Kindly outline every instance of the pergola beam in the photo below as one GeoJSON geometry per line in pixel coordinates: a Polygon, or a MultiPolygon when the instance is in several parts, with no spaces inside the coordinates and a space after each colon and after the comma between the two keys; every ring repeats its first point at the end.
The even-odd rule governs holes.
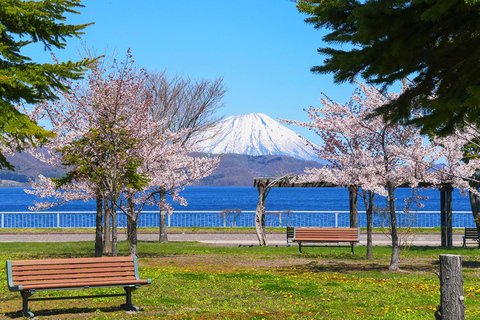
{"type": "MultiPolygon", "coordinates": [[[[254,178],[253,186],[259,190],[259,203],[258,208],[262,207],[264,213],[265,211],[265,192],[270,190],[270,188],[291,188],[324,187],[341,187],[348,188],[350,195],[349,204],[350,202],[350,227],[358,227],[353,225],[358,223],[357,218],[353,216],[357,214],[357,210],[356,191],[358,188],[354,186],[342,186],[323,181],[301,183],[297,182],[293,182],[290,176],[273,178],[254,178]]],[[[440,189],[441,197],[441,247],[453,247],[452,222],[452,193],[453,189],[451,184],[445,184],[441,186],[436,186],[440,189]]],[[[424,188],[433,187],[430,183],[421,182],[418,187],[424,188]]],[[[407,184],[403,185],[397,188],[411,187],[407,184]]]]}

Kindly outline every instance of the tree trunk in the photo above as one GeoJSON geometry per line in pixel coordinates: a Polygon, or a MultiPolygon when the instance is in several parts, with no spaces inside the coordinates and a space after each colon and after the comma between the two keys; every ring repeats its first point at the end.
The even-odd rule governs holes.
{"type": "Polygon", "coordinates": [[[118,225],[117,220],[117,216],[115,204],[112,200],[111,205],[112,225],[112,256],[116,257],[117,255],[118,257],[118,238],[117,227],[118,225]]]}
{"type": "Polygon", "coordinates": [[[261,246],[266,246],[266,242],[265,219],[265,190],[264,186],[258,186],[259,196],[258,202],[255,215],[255,224],[256,232],[260,247],[261,246]]]}
{"type": "Polygon", "coordinates": [[[348,186],[349,194],[349,198],[350,218],[350,228],[357,228],[358,226],[358,209],[357,198],[358,186],[348,186]]]}
{"type": "Polygon", "coordinates": [[[99,192],[97,195],[96,202],[96,223],[95,244],[95,257],[101,257],[103,252],[103,234],[102,236],[103,230],[103,200],[102,196],[99,192]]]}
{"type": "MultiPolygon", "coordinates": [[[[470,191],[469,192],[469,196],[471,208],[474,220],[475,224],[476,222],[477,233],[480,234],[480,197],[476,194],[470,191]]],[[[474,181],[470,181],[469,183],[472,188],[476,190],[479,190],[480,185],[478,182],[474,181]]],[[[479,179],[479,178],[478,174],[474,176],[475,179],[479,179]]],[[[480,248],[480,241],[478,244],[480,248]]]]}
{"type": "Polygon", "coordinates": [[[104,229],[104,238],[103,253],[106,254],[110,254],[112,253],[111,240],[111,209],[108,201],[107,200],[104,204],[104,214],[105,218],[104,224],[105,222],[104,229]]]}
{"type": "Polygon", "coordinates": [[[462,262],[461,256],[444,254],[445,255],[440,255],[440,279],[441,301],[435,313],[435,318],[445,320],[461,320],[465,319],[465,307],[463,289],[462,262]]]}
{"type": "Polygon", "coordinates": [[[133,193],[129,193],[128,200],[128,204],[127,227],[127,236],[130,248],[130,255],[132,256],[136,256],[138,252],[137,251],[137,218],[135,208],[134,199],[134,195],[133,193]]]}
{"type": "Polygon", "coordinates": [[[389,270],[394,271],[398,271],[399,269],[400,256],[400,252],[397,227],[397,219],[395,210],[395,206],[394,189],[391,182],[387,182],[388,198],[390,218],[391,227],[391,231],[392,251],[391,260],[389,270]]]}
{"type": "Polygon", "coordinates": [[[372,239],[373,221],[373,202],[374,196],[373,192],[369,191],[365,192],[364,193],[364,201],[366,210],[367,228],[367,249],[366,258],[369,259],[373,259],[373,243],[372,239]]]}
{"type": "Polygon", "coordinates": [[[159,213],[160,211],[159,220],[160,218],[159,225],[159,242],[162,243],[167,243],[168,241],[167,226],[167,213],[164,209],[164,205],[166,201],[166,193],[161,191],[160,195],[160,199],[161,203],[159,207],[159,213]]]}
{"type": "Polygon", "coordinates": [[[129,240],[128,238],[130,249],[130,255],[135,257],[138,253],[137,248],[138,239],[137,238],[137,221],[128,215],[126,220],[129,220],[128,227],[127,225],[129,236],[129,240]]]}

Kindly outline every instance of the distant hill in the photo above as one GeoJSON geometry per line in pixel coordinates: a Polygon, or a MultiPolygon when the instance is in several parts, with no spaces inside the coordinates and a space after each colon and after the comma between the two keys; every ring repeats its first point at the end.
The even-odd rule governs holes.
{"type": "Polygon", "coordinates": [[[0,170],[0,186],[29,186],[29,180],[34,180],[40,174],[49,177],[60,177],[65,174],[65,170],[43,163],[28,153],[19,153],[12,156],[7,156],[7,160],[13,165],[15,166],[15,171],[0,170]]]}
{"type": "Polygon", "coordinates": [[[209,176],[203,179],[195,185],[200,186],[252,186],[254,177],[277,177],[288,173],[297,174],[303,173],[305,167],[314,167],[318,168],[324,166],[316,161],[309,161],[297,159],[293,157],[278,155],[254,156],[239,154],[225,154],[221,160],[218,168],[209,176]]]}
{"type": "MultiPolygon", "coordinates": [[[[222,156],[219,166],[211,175],[196,183],[195,186],[253,186],[253,177],[274,177],[283,175],[288,173],[299,174],[303,172],[306,167],[319,167],[323,166],[319,162],[302,160],[287,156],[278,155],[255,156],[236,154],[227,154],[222,156]]],[[[4,187],[21,186],[27,187],[29,184],[29,180],[35,180],[39,174],[49,177],[60,177],[66,174],[64,170],[43,163],[27,153],[21,153],[11,157],[6,158],[16,167],[16,171],[0,171],[0,186],[4,187]]]]}

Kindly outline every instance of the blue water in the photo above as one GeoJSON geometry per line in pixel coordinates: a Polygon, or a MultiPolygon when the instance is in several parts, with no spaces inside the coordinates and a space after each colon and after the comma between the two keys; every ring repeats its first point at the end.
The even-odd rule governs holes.
{"type": "MultiPolygon", "coordinates": [[[[347,188],[276,188],[271,190],[266,201],[267,210],[317,211],[349,211],[349,194],[347,188]]],[[[202,211],[210,210],[215,211],[226,209],[240,209],[244,211],[250,211],[255,210],[258,199],[258,192],[256,188],[250,187],[188,187],[180,194],[188,200],[188,207],[183,207],[169,199],[169,201],[175,210],[202,211]]],[[[0,188],[0,212],[20,212],[29,211],[29,206],[33,206],[34,201],[41,201],[34,196],[25,193],[23,188],[0,188]]],[[[436,190],[422,190],[421,195],[429,198],[423,202],[424,208],[414,207],[413,210],[428,211],[440,211],[440,192],[436,190]]],[[[96,211],[95,200],[86,202],[80,201],[70,202],[46,211],[96,211]]],[[[468,196],[463,196],[456,189],[453,193],[452,207],[454,211],[470,211],[470,206],[468,196]]],[[[404,199],[411,195],[410,189],[402,188],[395,191],[397,210],[402,210],[404,206],[404,199]]],[[[358,210],[365,210],[362,198],[358,198],[358,210]]],[[[375,202],[380,206],[384,205],[384,199],[379,199],[375,202]]],[[[145,210],[158,210],[154,206],[145,210]]]]}
{"type": "MultiPolygon", "coordinates": [[[[267,226],[332,226],[349,227],[349,194],[347,188],[279,188],[272,189],[266,200],[267,211],[279,211],[267,214],[267,226]],[[330,213],[286,213],[289,211],[330,211],[330,213]],[[338,210],[345,212],[335,214],[338,210]]],[[[258,199],[258,190],[252,187],[188,187],[181,193],[188,201],[188,206],[184,207],[168,199],[174,208],[174,214],[169,217],[169,226],[187,227],[192,226],[202,227],[207,226],[254,226],[254,213],[230,214],[226,216],[215,212],[224,209],[240,209],[244,211],[255,211],[258,199]],[[176,211],[210,211],[207,213],[181,213],[176,211]]],[[[76,201],[46,210],[51,213],[19,214],[17,212],[27,212],[37,198],[24,192],[22,188],[0,188],[0,212],[16,212],[11,214],[1,214],[1,225],[6,228],[25,227],[95,227],[95,213],[88,214],[83,212],[97,210],[95,201],[76,201]],[[60,211],[78,212],[56,214],[60,211]]],[[[454,211],[466,211],[466,213],[454,213],[453,218],[453,227],[470,227],[474,226],[468,197],[462,195],[454,190],[452,203],[454,211]]],[[[436,213],[416,213],[414,217],[398,215],[399,226],[430,227],[440,226],[440,215],[436,213]]],[[[429,200],[422,200],[424,207],[412,207],[412,211],[440,211],[440,192],[436,190],[424,190],[420,193],[429,200]]],[[[144,211],[154,211],[150,213],[143,213],[139,221],[141,227],[158,227],[159,216],[157,207],[146,207],[144,211]]],[[[411,189],[396,189],[397,210],[402,210],[405,204],[404,199],[411,196],[411,189]]],[[[364,213],[359,213],[359,226],[366,227],[366,218],[364,213]]],[[[374,224],[379,227],[384,223],[381,215],[376,215],[374,224]]],[[[119,215],[119,226],[126,226],[126,220],[124,215],[119,215]]],[[[362,198],[358,198],[358,211],[365,210],[362,198]]],[[[385,206],[385,199],[380,198],[375,202],[379,206],[385,206]]]]}

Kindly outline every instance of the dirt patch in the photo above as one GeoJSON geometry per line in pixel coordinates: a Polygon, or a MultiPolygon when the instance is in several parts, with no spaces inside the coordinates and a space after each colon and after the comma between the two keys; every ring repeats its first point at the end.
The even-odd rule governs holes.
{"type": "MultiPolygon", "coordinates": [[[[233,272],[248,269],[267,269],[278,268],[283,269],[288,268],[303,269],[307,272],[334,272],[343,273],[366,272],[388,272],[388,261],[375,260],[371,261],[363,259],[351,260],[338,259],[340,260],[324,259],[316,257],[314,259],[302,257],[297,258],[293,257],[261,257],[230,255],[187,255],[183,256],[174,255],[158,258],[152,258],[141,261],[141,265],[158,267],[162,268],[172,266],[185,268],[194,271],[214,270],[217,272],[233,272]]],[[[438,261],[427,259],[407,259],[402,260],[400,267],[401,271],[412,273],[433,273],[439,270],[438,261]]],[[[471,271],[480,273],[480,264],[475,262],[464,261],[464,268],[472,269],[471,271]]]]}
{"type": "Polygon", "coordinates": [[[240,270],[252,268],[256,269],[263,268],[261,269],[301,265],[306,263],[305,259],[290,258],[260,257],[229,255],[187,255],[183,256],[174,255],[158,258],[152,258],[147,261],[140,260],[140,265],[159,267],[166,267],[174,265],[176,267],[184,267],[192,270],[214,270],[218,272],[240,270]]]}

